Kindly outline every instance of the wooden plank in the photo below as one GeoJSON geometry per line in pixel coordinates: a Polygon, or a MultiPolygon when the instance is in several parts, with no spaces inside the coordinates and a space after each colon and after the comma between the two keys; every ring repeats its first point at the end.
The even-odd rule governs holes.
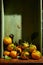
{"type": "Polygon", "coordinates": [[[32,59],[26,60],[15,59],[7,60],[0,58],[0,63],[13,63],[17,64],[26,63],[43,63],[43,56],[41,59],[37,60],[32,59]]]}

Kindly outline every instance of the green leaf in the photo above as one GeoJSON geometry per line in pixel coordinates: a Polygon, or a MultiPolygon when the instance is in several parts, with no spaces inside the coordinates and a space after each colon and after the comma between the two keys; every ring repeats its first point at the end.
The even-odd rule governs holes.
{"type": "Polygon", "coordinates": [[[23,50],[29,52],[29,48],[27,48],[25,49],[23,50]]]}
{"type": "Polygon", "coordinates": [[[7,56],[5,56],[5,59],[8,60],[13,59],[11,57],[7,56]]]}

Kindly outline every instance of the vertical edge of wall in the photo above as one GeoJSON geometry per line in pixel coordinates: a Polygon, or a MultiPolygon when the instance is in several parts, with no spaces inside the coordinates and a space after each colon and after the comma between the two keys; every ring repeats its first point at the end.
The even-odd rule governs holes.
{"type": "Polygon", "coordinates": [[[2,24],[2,28],[1,26],[2,30],[2,34],[1,32],[2,36],[1,39],[2,37],[1,44],[1,58],[3,58],[3,43],[4,31],[4,11],[3,0],[1,0],[1,8],[2,6],[1,14],[2,24]]]}
{"type": "Polygon", "coordinates": [[[42,53],[42,0],[40,0],[40,16],[41,28],[40,32],[41,32],[40,34],[41,38],[40,43],[41,49],[41,53],[42,53]]]}

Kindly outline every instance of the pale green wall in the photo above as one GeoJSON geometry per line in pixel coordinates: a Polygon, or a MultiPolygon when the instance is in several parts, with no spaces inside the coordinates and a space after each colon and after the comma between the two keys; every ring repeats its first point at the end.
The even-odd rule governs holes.
{"type": "Polygon", "coordinates": [[[4,18],[4,35],[6,36],[12,34],[14,35],[14,41],[17,41],[22,38],[21,35],[22,37],[21,32],[22,28],[21,23],[22,22],[21,17],[23,16],[19,15],[15,14],[16,15],[5,15],[4,18]],[[20,28],[18,28],[19,25],[20,28]]]}

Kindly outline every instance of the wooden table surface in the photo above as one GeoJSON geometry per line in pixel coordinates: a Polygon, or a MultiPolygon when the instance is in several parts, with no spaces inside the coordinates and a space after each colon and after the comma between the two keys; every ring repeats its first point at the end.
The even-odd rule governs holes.
{"type": "Polygon", "coordinates": [[[15,59],[7,60],[0,58],[0,63],[10,63],[21,64],[26,63],[24,64],[29,63],[43,63],[43,55],[42,58],[38,60],[28,59],[30,60],[25,60],[15,59]]]}

